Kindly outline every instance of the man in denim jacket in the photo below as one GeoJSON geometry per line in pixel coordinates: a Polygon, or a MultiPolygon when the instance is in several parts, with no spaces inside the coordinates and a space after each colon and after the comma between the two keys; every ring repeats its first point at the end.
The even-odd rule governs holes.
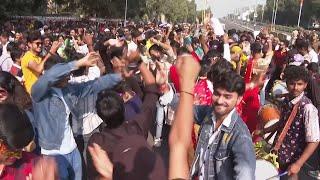
{"type": "Polygon", "coordinates": [[[33,106],[35,121],[34,125],[37,130],[39,138],[39,144],[41,148],[41,154],[52,156],[56,159],[59,171],[59,175],[60,179],[81,179],[82,175],[81,158],[75,142],[69,121],[69,116],[73,114],[79,114],[78,110],[75,106],[80,99],[90,95],[96,94],[105,89],[111,88],[121,81],[122,78],[120,74],[111,74],[103,76],[95,80],[84,83],[71,85],[67,83],[71,72],[82,67],[89,67],[95,65],[99,57],[96,53],[89,53],[87,56],[77,61],[73,61],[66,64],[58,64],[46,71],[44,75],[40,77],[38,81],[33,85],[31,94],[33,102],[33,106]]]}
{"type": "Polygon", "coordinates": [[[217,179],[221,180],[238,179],[254,180],[255,166],[256,161],[251,137],[247,127],[235,110],[235,106],[240,103],[243,94],[245,90],[245,84],[242,78],[234,72],[229,72],[221,76],[221,79],[214,84],[213,102],[213,111],[212,115],[206,118],[203,123],[201,129],[196,151],[195,158],[191,173],[192,178],[198,176],[200,180],[203,179],[217,179]]]}

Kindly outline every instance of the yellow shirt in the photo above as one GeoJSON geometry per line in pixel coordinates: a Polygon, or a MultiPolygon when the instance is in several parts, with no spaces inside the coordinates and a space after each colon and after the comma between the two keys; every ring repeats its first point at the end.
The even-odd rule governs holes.
{"type": "Polygon", "coordinates": [[[31,91],[31,89],[33,85],[38,79],[40,75],[40,74],[31,70],[28,66],[29,62],[33,61],[38,64],[39,64],[42,62],[42,58],[36,55],[29,51],[22,57],[21,62],[21,66],[24,78],[25,84],[24,82],[27,91],[30,95],[31,91]]]}

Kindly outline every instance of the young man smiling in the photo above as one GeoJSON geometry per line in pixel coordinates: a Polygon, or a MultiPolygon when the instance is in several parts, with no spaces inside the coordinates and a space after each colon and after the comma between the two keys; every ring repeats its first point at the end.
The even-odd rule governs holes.
{"type": "Polygon", "coordinates": [[[210,118],[206,119],[201,127],[201,131],[196,151],[196,158],[192,170],[192,176],[199,176],[199,179],[254,179],[255,165],[255,157],[250,134],[247,127],[238,114],[235,109],[236,105],[240,103],[245,89],[245,84],[242,78],[234,72],[230,72],[221,76],[219,81],[214,84],[213,102],[213,112],[210,118]]]}
{"type": "Polygon", "coordinates": [[[175,122],[171,130],[169,140],[170,152],[169,179],[188,179],[192,179],[197,177],[201,180],[214,179],[225,179],[223,180],[240,179],[253,180],[254,176],[256,160],[250,133],[246,125],[235,110],[236,105],[240,103],[243,94],[245,90],[245,84],[241,76],[232,71],[220,74],[214,82],[213,105],[212,104],[213,111],[211,115],[206,118],[202,124],[196,150],[195,159],[191,171],[191,176],[188,172],[187,153],[187,149],[190,145],[191,137],[190,133],[193,121],[192,119],[193,90],[195,82],[197,78],[199,66],[196,62],[191,59],[182,61],[182,65],[177,64],[181,88],[180,89],[180,101],[177,112],[175,122]]]}
{"type": "Polygon", "coordinates": [[[42,43],[41,36],[40,32],[36,31],[29,34],[27,41],[28,41],[28,45],[30,49],[29,51],[25,53],[21,60],[21,66],[24,77],[26,90],[29,94],[31,93],[31,89],[33,85],[38,79],[39,77],[42,73],[44,69],[44,65],[47,59],[53,54],[55,54],[60,45],[58,42],[54,42],[50,50],[46,56],[42,59],[40,56],[40,54],[42,50],[42,43]]]}

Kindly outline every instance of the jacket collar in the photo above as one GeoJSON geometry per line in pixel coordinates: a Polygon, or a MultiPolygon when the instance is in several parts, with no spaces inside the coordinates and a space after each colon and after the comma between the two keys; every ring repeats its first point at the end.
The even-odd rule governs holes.
{"type": "Polygon", "coordinates": [[[300,103],[300,101],[303,97],[304,96],[304,92],[301,93],[301,94],[290,101],[290,104],[294,105],[298,103],[299,101],[300,103]]]}
{"type": "MultiPolygon", "coordinates": [[[[233,109],[224,120],[222,124],[221,125],[221,130],[227,133],[230,133],[234,126],[236,122],[236,121],[239,117],[239,116],[236,110],[234,109],[233,109]]],[[[212,116],[212,120],[215,121],[215,117],[213,113],[212,116]]]]}

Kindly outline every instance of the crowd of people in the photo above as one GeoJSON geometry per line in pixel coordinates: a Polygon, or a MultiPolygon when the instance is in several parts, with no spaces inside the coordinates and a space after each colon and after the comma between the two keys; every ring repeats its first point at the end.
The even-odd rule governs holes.
{"type": "Polygon", "coordinates": [[[135,179],[238,179],[249,180],[259,179],[256,167],[257,159],[270,160],[258,155],[261,149],[277,157],[275,161],[271,161],[283,179],[302,179],[307,176],[320,179],[320,161],[309,171],[303,173],[303,169],[311,155],[320,160],[318,145],[320,140],[319,117],[318,113],[320,106],[320,77],[319,73],[320,43],[317,32],[300,29],[293,32],[289,39],[280,37],[264,28],[256,35],[251,32],[232,29],[225,31],[218,19],[212,17],[201,24],[176,24],[138,23],[130,22],[124,27],[116,23],[97,24],[88,22],[37,21],[31,20],[9,21],[0,26],[1,31],[0,40],[0,179],[10,180],[17,179],[135,179]],[[158,152],[158,148],[166,148],[170,155],[166,158],[158,152]],[[164,133],[163,128],[169,128],[169,138],[164,133]],[[265,142],[263,146],[257,149],[257,143],[265,142]],[[168,147],[164,145],[164,141],[168,142],[168,147]]]}

